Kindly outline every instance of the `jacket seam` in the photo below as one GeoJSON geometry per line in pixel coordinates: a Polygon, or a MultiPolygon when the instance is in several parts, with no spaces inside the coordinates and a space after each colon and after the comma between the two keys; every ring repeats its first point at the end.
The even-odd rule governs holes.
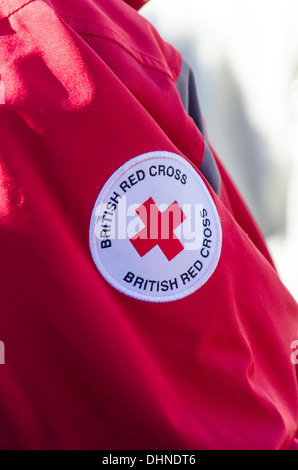
{"type": "Polygon", "coordinates": [[[29,4],[37,0],[29,0],[29,1],[18,8],[10,13],[6,16],[5,17],[0,19],[0,22],[6,20],[16,13],[18,12],[29,4]]]}
{"type": "Polygon", "coordinates": [[[73,16],[66,15],[58,11],[55,12],[63,19],[77,21],[83,23],[92,24],[98,26],[107,30],[114,34],[116,38],[114,39],[109,37],[102,34],[79,31],[75,28],[74,29],[78,34],[87,36],[96,37],[110,41],[118,45],[139,62],[143,66],[161,73],[170,77],[173,82],[175,82],[172,73],[173,67],[176,61],[176,54],[174,49],[173,56],[171,61],[171,65],[166,64],[160,60],[135,48],[128,42],[124,39],[113,29],[103,23],[77,18],[73,16]],[[154,62],[161,65],[164,69],[168,68],[170,70],[168,72],[157,67],[151,66],[143,62],[132,53],[134,52],[141,57],[149,59],[154,62]]]}
{"type": "Polygon", "coordinates": [[[123,50],[129,54],[141,65],[148,69],[153,70],[166,76],[172,80],[175,84],[175,81],[171,73],[160,69],[153,66],[145,63],[140,60],[142,59],[140,59],[133,54],[133,52],[128,49],[123,45],[116,40],[113,40],[113,39],[106,36],[92,33],[88,33],[79,31],[75,31],[77,32],[77,34],[84,36],[82,35],[93,37],[106,40],[111,42],[122,48],[123,50]]]}
{"type": "MultiPolygon", "coordinates": [[[[176,81],[179,75],[175,79],[173,75],[173,72],[175,68],[176,63],[178,59],[179,55],[178,51],[174,48],[173,49],[173,59],[172,57],[171,65],[169,65],[169,69],[170,69],[173,80],[176,84],[176,81]]],[[[181,70],[181,67],[180,68],[181,70]]]]}
{"type": "MultiPolygon", "coordinates": [[[[152,60],[157,63],[158,63],[163,66],[166,65],[162,61],[138,49],[137,49],[124,39],[112,28],[103,23],[95,22],[90,20],[84,19],[82,19],[64,14],[55,10],[57,14],[63,18],[67,19],[84,23],[91,24],[101,27],[111,32],[116,36],[118,40],[126,46],[127,46],[133,51],[137,53],[142,56],[152,60]]],[[[94,35],[96,36],[98,34],[94,33],[83,33],[86,34],[94,35]]],[[[103,35],[99,35],[99,37],[104,37],[103,35]]],[[[79,34],[84,34],[80,32],[79,34]]],[[[106,39],[111,39],[107,37],[106,39]]]]}

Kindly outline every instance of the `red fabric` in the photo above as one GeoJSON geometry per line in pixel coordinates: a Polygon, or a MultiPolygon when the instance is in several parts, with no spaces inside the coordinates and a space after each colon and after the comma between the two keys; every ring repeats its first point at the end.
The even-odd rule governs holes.
{"type": "Polygon", "coordinates": [[[151,304],[130,298],[118,292],[103,279],[94,265],[89,249],[88,234],[91,213],[100,190],[111,174],[132,157],[154,150],[165,150],[177,153],[199,168],[204,152],[203,137],[184,110],[175,85],[181,66],[181,55],[161,39],[153,28],[122,0],[65,0],[20,2],[0,1],[0,70],[5,89],[5,105],[0,105],[0,240],[1,254],[0,277],[0,340],[5,343],[6,364],[0,366],[0,448],[30,449],[290,449],[297,431],[298,413],[297,384],[294,367],[290,361],[292,341],[296,340],[298,311],[296,303],[279,280],[262,237],[220,162],[222,191],[219,199],[206,182],[219,212],[223,234],[222,254],[217,269],[205,285],[189,297],[166,304],[151,304]]]}
{"type": "Polygon", "coordinates": [[[149,0],[123,0],[127,3],[133,7],[138,10],[139,9],[145,4],[148,3],[149,0]]]}

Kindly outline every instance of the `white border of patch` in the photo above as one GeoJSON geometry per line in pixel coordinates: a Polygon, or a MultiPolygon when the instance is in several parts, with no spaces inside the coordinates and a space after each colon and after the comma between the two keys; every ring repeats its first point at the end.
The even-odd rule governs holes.
{"type": "MultiPolygon", "coordinates": [[[[107,181],[100,192],[93,209],[91,219],[89,233],[89,241],[91,253],[95,264],[99,271],[108,282],[115,288],[122,293],[139,300],[157,303],[177,301],[194,293],[207,282],[214,272],[218,264],[220,258],[222,246],[222,231],[219,216],[214,202],[205,184],[200,175],[190,163],[180,155],[165,151],[153,151],[133,158],[120,167],[107,181]],[[145,293],[130,289],[116,279],[108,269],[108,263],[102,259],[99,253],[96,234],[96,225],[98,221],[97,207],[105,202],[110,192],[117,182],[133,168],[142,163],[150,161],[155,159],[160,159],[175,162],[182,166],[196,181],[198,188],[203,195],[203,201],[212,211],[213,230],[216,235],[216,245],[213,250],[212,260],[208,267],[204,272],[190,287],[181,289],[177,292],[170,295],[158,295],[154,296],[147,292],[145,293]]],[[[129,259],[129,254],[123,253],[123,257],[129,259]]]]}

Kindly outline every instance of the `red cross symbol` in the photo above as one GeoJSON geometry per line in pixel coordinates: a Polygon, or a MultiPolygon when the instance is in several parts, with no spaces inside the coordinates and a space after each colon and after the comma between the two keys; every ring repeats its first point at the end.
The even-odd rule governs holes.
{"type": "Polygon", "coordinates": [[[160,212],[158,207],[152,198],[149,199],[135,210],[145,225],[145,227],[137,234],[130,239],[131,242],[141,257],[142,257],[158,245],[168,260],[170,261],[178,255],[184,248],[180,241],[174,233],[174,230],[183,223],[186,217],[176,200],[164,211],[160,212]]]}

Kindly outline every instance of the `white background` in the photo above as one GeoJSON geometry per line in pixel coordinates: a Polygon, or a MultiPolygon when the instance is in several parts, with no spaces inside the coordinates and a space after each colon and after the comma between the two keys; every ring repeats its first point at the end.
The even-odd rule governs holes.
{"type": "Polygon", "coordinates": [[[298,300],[298,105],[298,0],[207,0],[151,0],[141,11],[157,28],[162,36],[180,50],[195,72],[201,106],[204,113],[211,142],[236,182],[267,238],[271,252],[283,282],[298,300]]]}

